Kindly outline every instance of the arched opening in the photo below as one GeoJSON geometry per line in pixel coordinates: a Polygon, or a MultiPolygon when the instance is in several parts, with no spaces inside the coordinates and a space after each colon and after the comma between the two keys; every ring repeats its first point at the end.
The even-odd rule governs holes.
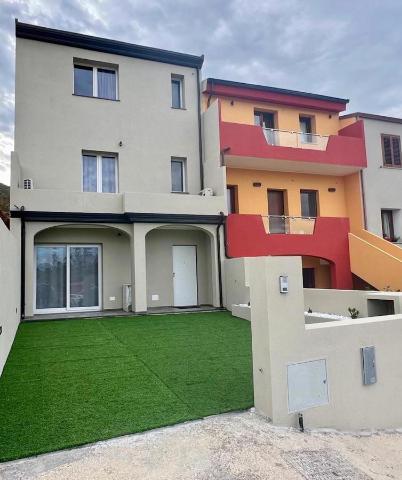
{"type": "Polygon", "coordinates": [[[302,256],[303,282],[303,288],[315,288],[328,289],[333,288],[332,281],[332,271],[331,273],[332,266],[332,262],[318,257],[308,256],[302,256]]]}
{"type": "Polygon", "coordinates": [[[211,233],[199,227],[184,225],[168,225],[150,230],[146,236],[146,266],[147,288],[147,308],[170,307],[187,307],[205,305],[213,305],[214,281],[214,237],[211,233]]]}
{"type": "Polygon", "coordinates": [[[60,225],[41,230],[34,236],[33,281],[34,286],[33,299],[33,308],[35,313],[46,313],[84,311],[112,309],[121,310],[123,303],[123,284],[131,284],[130,247],[130,237],[127,232],[116,227],[104,225],[60,225]]]}

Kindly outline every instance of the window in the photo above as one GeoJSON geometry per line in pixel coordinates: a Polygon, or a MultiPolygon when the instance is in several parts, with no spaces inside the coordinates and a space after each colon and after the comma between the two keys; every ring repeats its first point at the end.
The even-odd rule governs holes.
{"type": "Polygon", "coordinates": [[[254,124],[257,126],[261,126],[264,130],[264,134],[269,145],[278,145],[279,141],[278,132],[274,131],[276,127],[275,114],[276,113],[270,112],[254,111],[254,124]]]}
{"type": "Polygon", "coordinates": [[[83,169],[83,191],[88,192],[117,193],[117,180],[118,176],[117,169],[117,159],[116,155],[108,154],[85,153],[82,155],[83,169]]]}
{"type": "Polygon", "coordinates": [[[172,192],[185,192],[185,159],[175,158],[171,158],[171,172],[172,192]]]}
{"type": "Polygon", "coordinates": [[[312,143],[313,139],[312,118],[307,116],[300,116],[299,118],[299,122],[301,135],[301,139],[302,143],[312,143]]]}
{"type": "Polygon", "coordinates": [[[184,109],[183,88],[183,77],[176,75],[172,75],[171,78],[172,101],[172,108],[180,109],[184,109]]]}
{"type": "Polygon", "coordinates": [[[311,190],[300,190],[301,206],[301,213],[302,217],[317,217],[317,191],[311,190]]]}
{"type": "Polygon", "coordinates": [[[237,213],[237,187],[235,186],[227,186],[227,200],[228,214],[237,213]]]}
{"type": "Polygon", "coordinates": [[[267,112],[255,111],[254,114],[254,124],[261,127],[269,129],[275,129],[275,114],[272,112],[267,112]]]}
{"type": "Polygon", "coordinates": [[[382,134],[382,140],[383,162],[384,166],[392,166],[401,167],[401,157],[400,140],[400,136],[388,135],[382,134]]]}
{"type": "Polygon", "coordinates": [[[388,240],[392,241],[396,241],[394,228],[394,224],[393,211],[391,210],[381,210],[381,215],[382,227],[383,237],[388,240]]]}
{"type": "Polygon", "coordinates": [[[86,65],[74,64],[74,94],[112,100],[117,100],[117,70],[114,68],[108,68],[86,65]]]}
{"type": "Polygon", "coordinates": [[[285,216],[285,191],[281,190],[274,190],[268,189],[268,206],[269,228],[269,233],[286,233],[287,227],[287,220],[285,216]]]}

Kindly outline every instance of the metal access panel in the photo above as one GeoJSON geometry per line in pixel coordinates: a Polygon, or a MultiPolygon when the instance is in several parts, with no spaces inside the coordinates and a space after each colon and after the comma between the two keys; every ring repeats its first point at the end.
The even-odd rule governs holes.
{"type": "Polygon", "coordinates": [[[289,413],[302,411],[313,407],[329,404],[327,375],[326,360],[324,359],[315,360],[292,364],[287,366],[288,396],[288,409],[289,413]]]}
{"type": "Polygon", "coordinates": [[[369,346],[367,347],[362,347],[361,350],[362,366],[363,384],[368,385],[375,384],[377,381],[376,369],[375,352],[375,346],[369,346]]]}

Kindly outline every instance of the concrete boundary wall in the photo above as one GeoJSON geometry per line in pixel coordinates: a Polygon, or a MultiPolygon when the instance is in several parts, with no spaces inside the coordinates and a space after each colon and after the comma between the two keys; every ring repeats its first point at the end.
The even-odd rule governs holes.
{"type": "MultiPolygon", "coordinates": [[[[298,426],[298,412],[303,412],[305,428],[333,428],[344,430],[402,428],[402,410],[399,405],[402,394],[402,364],[401,360],[402,314],[305,325],[302,280],[302,265],[300,257],[264,257],[250,260],[249,265],[253,359],[254,391],[255,405],[258,412],[272,419],[274,425],[298,426]],[[288,384],[288,374],[295,364],[318,361],[325,363],[326,380],[320,383],[326,384],[328,399],[317,406],[296,411],[289,408],[292,396],[288,384]],[[376,369],[377,381],[369,385],[363,385],[361,348],[368,346],[375,346],[376,369]],[[289,291],[286,295],[279,292],[279,275],[288,275],[289,291]]],[[[314,390],[308,381],[302,381],[296,390],[297,395],[311,394],[314,390]]]]}
{"type": "Polygon", "coordinates": [[[13,342],[19,324],[20,316],[20,254],[19,227],[12,234],[7,228],[1,220],[0,222],[0,326],[1,330],[0,339],[0,375],[1,375],[13,342]]]}
{"type": "Polygon", "coordinates": [[[224,286],[225,284],[224,292],[224,305],[228,310],[232,311],[233,305],[236,304],[247,304],[250,302],[250,298],[248,274],[248,264],[249,258],[241,257],[242,258],[224,259],[224,286]]]}
{"type": "Polygon", "coordinates": [[[309,307],[314,312],[318,312],[349,316],[348,307],[355,308],[360,311],[359,317],[377,316],[381,314],[381,303],[388,302],[393,304],[393,313],[397,314],[402,313],[402,293],[398,292],[385,292],[369,291],[347,290],[323,289],[304,289],[304,306],[307,311],[309,307]]]}

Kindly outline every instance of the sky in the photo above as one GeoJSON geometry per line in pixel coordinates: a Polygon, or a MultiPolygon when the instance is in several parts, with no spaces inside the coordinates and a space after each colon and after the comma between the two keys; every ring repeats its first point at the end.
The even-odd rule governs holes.
{"type": "Polygon", "coordinates": [[[402,27],[402,0],[392,0],[172,0],[0,0],[0,182],[9,184],[10,153],[13,149],[14,109],[14,63],[15,47],[14,20],[93,35],[182,52],[205,56],[203,78],[212,77],[267,85],[351,99],[347,111],[360,111],[402,117],[402,27]]]}

